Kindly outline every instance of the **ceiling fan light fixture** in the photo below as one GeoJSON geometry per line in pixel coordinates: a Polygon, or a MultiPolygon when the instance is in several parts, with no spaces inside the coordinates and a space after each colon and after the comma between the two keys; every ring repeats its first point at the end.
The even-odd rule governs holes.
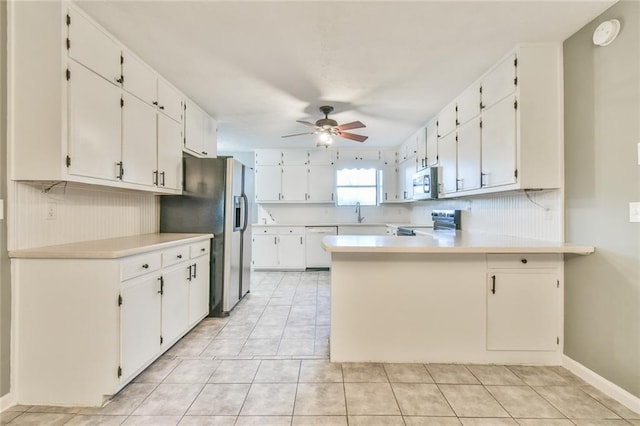
{"type": "Polygon", "coordinates": [[[318,145],[322,145],[324,146],[329,145],[333,142],[332,137],[330,132],[326,130],[324,130],[319,134],[318,139],[318,145]]]}

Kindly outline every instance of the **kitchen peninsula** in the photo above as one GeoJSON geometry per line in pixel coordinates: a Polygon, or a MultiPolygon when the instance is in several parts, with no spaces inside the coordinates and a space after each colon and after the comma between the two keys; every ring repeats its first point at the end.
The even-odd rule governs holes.
{"type": "Polygon", "coordinates": [[[556,365],[561,363],[563,339],[563,260],[570,261],[571,256],[592,254],[594,247],[459,231],[426,231],[414,237],[358,236],[332,236],[323,238],[323,247],[332,254],[330,359],[334,362],[399,362],[520,363],[556,365]]]}

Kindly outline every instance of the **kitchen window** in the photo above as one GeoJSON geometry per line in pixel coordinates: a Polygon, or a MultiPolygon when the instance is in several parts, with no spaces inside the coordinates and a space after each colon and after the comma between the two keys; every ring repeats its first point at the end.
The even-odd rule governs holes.
{"type": "Polygon", "coordinates": [[[354,205],[359,202],[362,205],[377,205],[378,182],[378,174],[376,168],[369,168],[365,169],[339,169],[336,173],[336,184],[337,206],[354,205]]]}

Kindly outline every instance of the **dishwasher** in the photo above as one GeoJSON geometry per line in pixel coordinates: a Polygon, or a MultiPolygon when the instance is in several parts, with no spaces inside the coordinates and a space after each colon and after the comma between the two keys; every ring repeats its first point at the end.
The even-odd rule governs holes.
{"type": "Polygon", "coordinates": [[[331,235],[337,235],[337,227],[315,226],[306,227],[306,268],[329,268],[331,264],[331,257],[330,253],[324,250],[321,244],[323,237],[331,235]]]}

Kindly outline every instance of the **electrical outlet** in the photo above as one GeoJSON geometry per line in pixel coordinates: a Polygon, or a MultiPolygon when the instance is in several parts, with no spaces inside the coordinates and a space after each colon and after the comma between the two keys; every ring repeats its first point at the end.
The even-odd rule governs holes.
{"type": "Polygon", "coordinates": [[[629,203],[629,221],[632,222],[640,222],[640,202],[633,202],[629,203]]]}
{"type": "Polygon", "coordinates": [[[46,207],[46,219],[49,220],[55,220],[57,217],[57,204],[54,202],[47,202],[46,207]]]}

